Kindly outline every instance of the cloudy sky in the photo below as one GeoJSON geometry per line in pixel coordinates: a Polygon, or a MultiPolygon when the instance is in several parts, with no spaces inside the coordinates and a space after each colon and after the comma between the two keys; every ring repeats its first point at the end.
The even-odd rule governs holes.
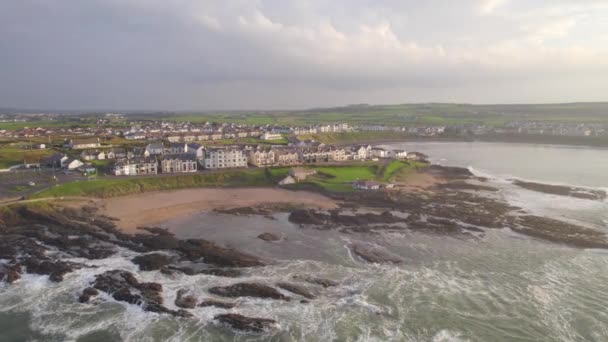
{"type": "Polygon", "coordinates": [[[0,106],[66,109],[99,109],[103,108],[188,110],[237,109],[286,109],[361,103],[449,102],[494,103],[597,101],[608,100],[608,0],[180,0],[1,0],[0,5],[0,106]]]}

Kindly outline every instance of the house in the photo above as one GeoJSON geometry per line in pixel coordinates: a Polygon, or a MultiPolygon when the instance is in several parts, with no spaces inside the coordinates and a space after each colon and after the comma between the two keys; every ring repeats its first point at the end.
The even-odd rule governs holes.
{"type": "Polygon", "coordinates": [[[128,176],[141,175],[149,175],[158,173],[158,164],[156,159],[148,158],[137,158],[135,159],[127,160],[123,160],[116,163],[114,166],[113,174],[119,176],[124,175],[128,176]]]}
{"type": "Polygon", "coordinates": [[[194,135],[185,135],[183,138],[184,142],[187,142],[185,143],[196,141],[196,138],[198,138],[194,135]]]}
{"type": "Polygon", "coordinates": [[[389,158],[391,155],[391,151],[389,151],[379,147],[375,147],[371,149],[371,157],[374,158],[389,158]]]}
{"type": "Polygon", "coordinates": [[[292,176],[288,176],[282,180],[277,184],[281,185],[285,185],[294,184],[296,183],[296,181],[292,176]]]}
{"type": "Polygon", "coordinates": [[[250,151],[249,156],[249,164],[258,167],[273,166],[276,162],[276,153],[272,148],[268,147],[260,147],[250,151]]]}
{"type": "Polygon", "coordinates": [[[106,158],[109,159],[123,159],[128,157],[128,155],[126,149],[122,148],[111,148],[106,154],[106,158]]]}
{"type": "Polygon", "coordinates": [[[81,159],[86,161],[97,160],[97,152],[84,150],[80,155],[80,157],[81,159]]]}
{"type": "Polygon", "coordinates": [[[330,149],[330,159],[334,161],[346,161],[348,158],[347,151],[343,148],[338,147],[330,149]]]}
{"type": "Polygon", "coordinates": [[[145,146],[144,156],[148,157],[153,156],[158,156],[163,155],[165,151],[164,144],[161,142],[157,142],[155,143],[151,143],[145,146]]]}
{"type": "Polygon", "coordinates": [[[78,149],[97,148],[101,146],[101,145],[98,138],[82,138],[78,139],[74,139],[70,140],[69,147],[72,149],[78,149]]]}
{"type": "Polygon", "coordinates": [[[219,140],[223,139],[223,133],[219,132],[221,133],[214,133],[210,135],[211,140],[219,140]]]}
{"type": "Polygon", "coordinates": [[[182,141],[182,137],[180,136],[168,136],[167,139],[170,143],[177,143],[182,141]]]}
{"type": "Polygon", "coordinates": [[[146,137],[145,133],[141,132],[131,132],[124,135],[124,138],[128,140],[141,140],[146,139],[146,137]]]}
{"type": "Polygon", "coordinates": [[[317,173],[317,171],[313,169],[300,167],[294,167],[289,170],[289,175],[295,179],[296,181],[300,181],[304,180],[309,176],[313,175],[317,173]]]}
{"type": "Polygon", "coordinates": [[[233,168],[240,168],[247,167],[248,158],[244,151],[240,149],[232,148],[213,148],[205,151],[203,162],[204,167],[208,169],[233,168]]]}
{"type": "Polygon", "coordinates": [[[358,145],[353,148],[354,155],[353,156],[355,160],[364,160],[368,159],[372,157],[371,146],[369,145],[358,145]]]}
{"type": "Polygon", "coordinates": [[[84,165],[81,161],[73,158],[70,158],[65,161],[64,166],[67,170],[74,170],[84,165]]]}
{"type": "Polygon", "coordinates": [[[190,144],[185,144],[184,149],[184,153],[188,154],[195,155],[197,160],[203,159],[204,155],[204,146],[201,145],[196,143],[188,143],[190,144]]]}
{"type": "Polygon", "coordinates": [[[46,166],[50,167],[59,168],[64,167],[65,163],[69,158],[64,154],[58,153],[56,153],[43,160],[43,162],[46,166]]]}
{"type": "Polygon", "coordinates": [[[326,148],[322,146],[316,146],[318,147],[305,148],[300,151],[301,159],[304,163],[314,163],[327,162],[331,160],[331,150],[326,148]]]}
{"type": "Polygon", "coordinates": [[[197,162],[196,158],[192,155],[186,154],[178,154],[176,155],[164,155],[160,161],[161,169],[161,173],[189,173],[197,171],[197,162]]]}
{"type": "Polygon", "coordinates": [[[297,165],[301,164],[300,155],[296,149],[277,149],[275,152],[276,163],[280,166],[297,165]]]}
{"type": "Polygon", "coordinates": [[[356,189],[365,190],[376,190],[380,189],[381,185],[381,183],[373,181],[357,181],[353,183],[353,187],[356,189]]]}
{"type": "Polygon", "coordinates": [[[395,150],[393,150],[393,157],[397,159],[406,159],[407,157],[407,152],[405,150],[401,150],[397,149],[395,150]]]}
{"type": "Polygon", "coordinates": [[[282,140],[283,138],[282,134],[274,133],[267,132],[263,134],[261,138],[263,140],[282,140]]]}
{"type": "Polygon", "coordinates": [[[96,159],[99,160],[105,160],[106,158],[106,153],[103,151],[99,151],[101,152],[97,152],[96,159]]]}
{"type": "Polygon", "coordinates": [[[166,149],[167,154],[181,154],[185,153],[186,144],[180,143],[172,143],[167,150],[166,149]]]}
{"type": "Polygon", "coordinates": [[[418,152],[410,152],[412,153],[408,153],[406,159],[408,160],[417,161],[426,162],[428,158],[428,156],[422,153],[418,152]]]}

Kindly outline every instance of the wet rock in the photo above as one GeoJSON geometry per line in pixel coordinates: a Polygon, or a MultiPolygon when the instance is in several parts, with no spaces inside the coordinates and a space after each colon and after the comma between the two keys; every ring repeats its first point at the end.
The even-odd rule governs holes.
{"type": "Polygon", "coordinates": [[[235,307],[236,307],[236,303],[222,301],[210,299],[207,299],[202,301],[199,305],[201,307],[210,307],[212,306],[225,309],[231,309],[235,307]]]}
{"type": "Polygon", "coordinates": [[[174,258],[166,254],[158,253],[150,253],[152,254],[139,255],[132,259],[133,263],[139,266],[140,270],[145,271],[158,270],[171,263],[174,258]]]}
{"type": "Polygon", "coordinates": [[[32,257],[26,259],[22,261],[28,273],[43,275],[49,275],[49,280],[56,282],[61,282],[64,275],[74,270],[75,266],[74,264],[66,262],[59,260],[40,260],[36,258],[32,257]]]}
{"type": "Polygon", "coordinates": [[[175,235],[167,230],[167,229],[159,227],[139,227],[136,229],[146,231],[151,234],[155,235],[166,236],[173,236],[175,235]]]}
{"type": "Polygon", "coordinates": [[[372,263],[390,263],[397,264],[403,262],[401,258],[380,248],[376,246],[364,244],[354,244],[349,247],[352,252],[366,261],[372,263]]]}
{"type": "Polygon", "coordinates": [[[296,280],[301,280],[312,284],[319,285],[325,288],[330,287],[337,286],[340,284],[339,283],[333,280],[324,278],[320,278],[308,275],[296,275],[292,278],[296,280]]]}
{"type": "Polygon", "coordinates": [[[100,293],[99,292],[97,289],[90,287],[86,288],[85,288],[80,296],[79,295],[78,301],[81,303],[88,303],[92,297],[96,296],[100,293]]]}
{"type": "Polygon", "coordinates": [[[516,222],[517,226],[512,227],[513,230],[522,234],[554,242],[564,243],[574,247],[585,248],[608,248],[608,235],[601,231],[589,228],[579,226],[565,222],[537,216],[528,215],[519,217],[516,222]]]}
{"type": "Polygon", "coordinates": [[[278,287],[293,293],[301,296],[308,299],[314,299],[315,297],[306,287],[296,284],[285,282],[280,282],[276,284],[278,287]]]}
{"type": "Polygon", "coordinates": [[[196,261],[202,258],[205,263],[226,267],[249,267],[264,266],[264,263],[257,257],[240,252],[236,250],[222,247],[208,241],[200,239],[179,240],[177,249],[184,254],[188,260],[196,261]]]}
{"type": "Polygon", "coordinates": [[[243,274],[239,269],[225,268],[219,268],[197,267],[190,267],[184,266],[180,267],[171,265],[165,268],[171,271],[177,271],[183,273],[187,275],[194,275],[201,274],[212,275],[220,277],[230,277],[232,278],[239,277],[243,274]]]}
{"type": "Polygon", "coordinates": [[[209,293],[225,297],[252,297],[270,299],[285,300],[287,301],[291,299],[283,294],[271,287],[266,285],[254,283],[239,283],[233,285],[222,287],[213,287],[209,289],[209,293]]]}
{"type": "Polygon", "coordinates": [[[603,201],[608,197],[608,193],[603,190],[596,190],[577,187],[554,185],[514,180],[513,184],[528,190],[550,194],[573,197],[576,198],[603,201]]]}
{"type": "Polygon", "coordinates": [[[259,333],[271,330],[275,327],[277,323],[275,320],[262,318],[254,318],[248,317],[238,314],[234,314],[225,314],[217,315],[214,319],[224,324],[228,325],[234,329],[243,331],[247,331],[259,333]]]}
{"type": "Polygon", "coordinates": [[[179,291],[178,289],[177,295],[175,301],[175,305],[181,308],[187,309],[191,309],[195,307],[196,307],[197,301],[198,301],[196,297],[192,295],[188,295],[187,293],[188,291],[184,289],[180,289],[179,291]]]}
{"type": "Polygon", "coordinates": [[[0,282],[5,282],[11,284],[20,279],[21,277],[21,267],[18,265],[12,265],[0,264],[0,282]]]}
{"type": "Polygon", "coordinates": [[[298,209],[300,210],[295,210],[291,212],[288,218],[289,221],[295,224],[304,225],[323,225],[327,223],[330,217],[326,214],[319,213],[314,210],[310,210],[298,209]]]}
{"type": "Polygon", "coordinates": [[[275,234],[266,232],[261,234],[256,237],[267,242],[274,242],[282,240],[282,238],[275,234]]]}

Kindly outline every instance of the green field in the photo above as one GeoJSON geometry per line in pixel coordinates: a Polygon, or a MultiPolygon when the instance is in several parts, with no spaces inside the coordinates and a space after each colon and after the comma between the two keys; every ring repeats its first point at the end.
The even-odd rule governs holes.
{"type": "Polygon", "coordinates": [[[47,149],[39,150],[41,149],[29,150],[23,149],[19,147],[11,146],[0,146],[0,169],[5,169],[15,165],[26,163],[39,163],[42,159],[47,157],[53,154],[55,151],[47,149]]]}
{"type": "Polygon", "coordinates": [[[352,183],[359,180],[372,180],[385,183],[392,182],[396,180],[405,181],[408,174],[413,172],[419,167],[427,165],[423,163],[413,163],[393,160],[393,161],[366,163],[360,165],[354,164],[343,166],[313,167],[318,173],[308,178],[302,183],[296,185],[295,188],[313,186],[329,192],[339,192],[341,193],[354,191],[352,183]]]}
{"type": "Polygon", "coordinates": [[[253,138],[236,138],[232,139],[212,140],[198,141],[199,144],[206,146],[215,146],[238,145],[288,145],[288,140],[284,137],[279,140],[265,140],[253,138]]]}
{"type": "Polygon", "coordinates": [[[264,169],[241,170],[200,174],[172,176],[162,176],[142,178],[110,178],[67,183],[59,185],[37,193],[33,198],[78,196],[112,197],[154,191],[189,188],[206,187],[228,187],[251,186],[272,186],[287,175],[288,169],[284,168],[266,170],[264,169]]]}
{"type": "Polygon", "coordinates": [[[364,124],[400,126],[407,125],[445,125],[482,124],[498,126],[514,120],[595,123],[608,123],[608,103],[582,103],[510,105],[481,105],[446,103],[421,103],[415,104],[381,105],[358,105],[330,108],[324,108],[296,111],[266,111],[212,112],[147,115],[135,115],[134,117],[145,120],[156,120],[160,119],[187,122],[227,122],[257,125],[273,124],[286,125],[313,125],[327,123],[345,122],[355,125],[364,124]]]}

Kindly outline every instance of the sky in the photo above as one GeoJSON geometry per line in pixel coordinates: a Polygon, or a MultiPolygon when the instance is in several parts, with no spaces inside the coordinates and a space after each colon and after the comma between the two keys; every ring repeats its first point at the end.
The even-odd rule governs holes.
{"type": "Polygon", "coordinates": [[[107,108],[130,110],[235,110],[295,109],[361,103],[380,104],[435,102],[488,103],[531,103],[597,101],[608,101],[608,0],[185,0],[1,0],[0,5],[0,107],[88,110],[107,108]]]}

